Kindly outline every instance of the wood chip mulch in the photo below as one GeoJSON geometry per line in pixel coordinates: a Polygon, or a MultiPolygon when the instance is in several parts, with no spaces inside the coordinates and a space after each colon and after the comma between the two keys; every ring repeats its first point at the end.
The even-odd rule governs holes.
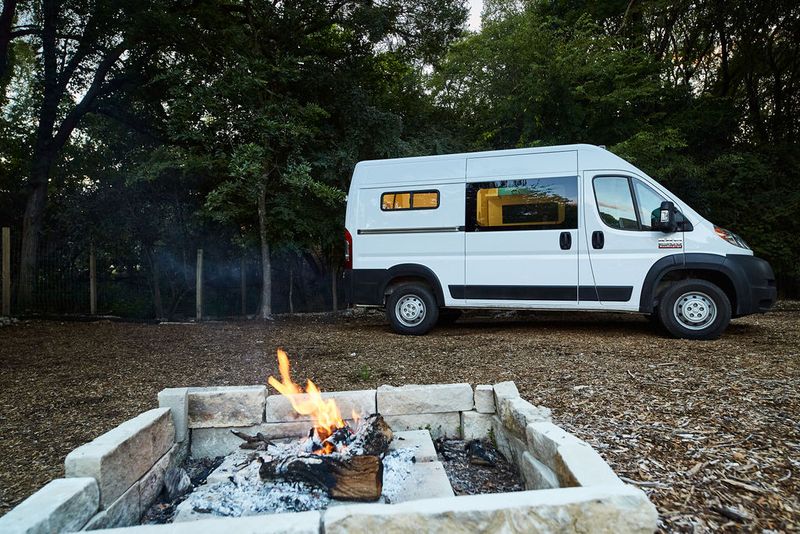
{"type": "Polygon", "coordinates": [[[69,451],[156,404],[156,392],[165,387],[215,385],[264,384],[268,375],[277,375],[275,348],[288,350],[297,379],[311,378],[324,390],[373,388],[381,384],[468,382],[474,384],[514,380],[526,400],[552,408],[555,422],[593,445],[623,479],[643,489],[658,508],[662,531],[800,531],[800,302],[784,302],[772,313],[734,320],[725,336],[714,342],[694,342],[669,339],[640,317],[613,314],[473,313],[451,327],[437,329],[423,338],[393,335],[380,313],[367,313],[281,317],[272,322],[210,322],[199,324],[137,324],[105,321],[87,322],[22,321],[0,328],[0,514],[4,513],[51,479],[63,475],[63,459],[69,451]]]}

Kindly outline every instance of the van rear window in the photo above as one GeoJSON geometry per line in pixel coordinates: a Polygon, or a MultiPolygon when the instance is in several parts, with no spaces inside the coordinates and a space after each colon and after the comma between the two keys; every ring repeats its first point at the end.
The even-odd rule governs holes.
{"type": "Polygon", "coordinates": [[[439,191],[435,190],[426,190],[423,191],[389,192],[383,193],[381,197],[381,210],[386,211],[407,210],[436,209],[439,205],[439,191]]]}

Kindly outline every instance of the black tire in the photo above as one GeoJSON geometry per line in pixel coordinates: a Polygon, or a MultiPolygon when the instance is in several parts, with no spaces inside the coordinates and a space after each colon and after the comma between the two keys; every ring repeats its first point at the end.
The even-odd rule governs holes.
{"type": "Polygon", "coordinates": [[[728,326],[731,318],[731,304],[726,294],[716,285],[708,281],[697,279],[689,279],[676,282],[667,288],[660,301],[658,310],[660,321],[666,330],[673,336],[679,338],[699,340],[709,340],[718,338],[728,326]]]}
{"type": "Polygon", "coordinates": [[[441,308],[439,311],[438,325],[449,325],[455,323],[463,314],[462,310],[456,309],[445,308],[441,308]]]}
{"type": "Polygon", "coordinates": [[[433,328],[439,317],[439,309],[434,296],[429,288],[420,284],[410,283],[399,286],[390,294],[386,304],[386,315],[394,331],[404,335],[424,335],[433,328]],[[419,314],[415,317],[415,311],[419,314]],[[403,312],[404,306],[406,313],[403,312]]]}

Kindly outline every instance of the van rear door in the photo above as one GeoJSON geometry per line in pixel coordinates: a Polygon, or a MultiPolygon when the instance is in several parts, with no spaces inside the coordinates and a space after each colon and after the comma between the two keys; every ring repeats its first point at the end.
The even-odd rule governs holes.
{"type": "Polygon", "coordinates": [[[543,308],[572,308],[577,306],[578,278],[578,251],[583,245],[578,231],[579,185],[577,170],[577,151],[558,151],[554,152],[505,156],[472,157],[467,160],[465,236],[465,285],[449,288],[454,298],[464,298],[468,306],[484,307],[543,308]]]}

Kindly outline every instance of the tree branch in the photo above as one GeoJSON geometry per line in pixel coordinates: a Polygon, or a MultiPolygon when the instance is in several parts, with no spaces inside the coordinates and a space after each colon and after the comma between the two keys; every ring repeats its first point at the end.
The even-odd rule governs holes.
{"type": "Polygon", "coordinates": [[[127,43],[123,42],[110,51],[103,59],[95,72],[91,85],[80,101],[66,116],[59,127],[53,139],[53,146],[57,149],[62,148],[80,120],[88,111],[98,96],[108,93],[109,87],[115,85],[111,82],[104,88],[105,79],[110,70],[128,48],[127,43]]]}
{"type": "Polygon", "coordinates": [[[17,0],[4,0],[2,11],[0,14],[0,80],[5,78],[8,65],[8,50],[10,41],[14,38],[12,28],[15,16],[17,0]]]}

